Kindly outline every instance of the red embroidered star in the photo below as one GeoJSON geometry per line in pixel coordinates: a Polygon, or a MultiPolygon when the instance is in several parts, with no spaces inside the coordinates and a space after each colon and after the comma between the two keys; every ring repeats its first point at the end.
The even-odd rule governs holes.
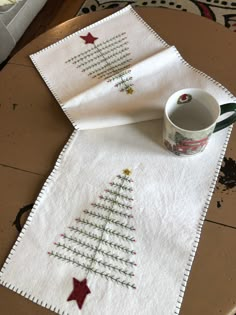
{"type": "Polygon", "coordinates": [[[83,304],[86,297],[90,292],[90,290],[87,285],[87,279],[81,280],[83,281],[78,281],[77,279],[73,278],[73,286],[74,286],[73,290],[67,300],[67,301],[76,300],[77,304],[80,310],[81,309],[82,309],[83,304]]]}
{"type": "Polygon", "coordinates": [[[95,37],[89,32],[86,36],[80,36],[84,41],[85,39],[85,44],[94,44],[94,41],[98,39],[99,38],[95,37]]]}

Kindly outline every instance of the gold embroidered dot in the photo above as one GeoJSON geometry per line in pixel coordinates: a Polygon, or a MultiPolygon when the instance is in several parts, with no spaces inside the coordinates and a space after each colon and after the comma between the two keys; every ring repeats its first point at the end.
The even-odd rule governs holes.
{"type": "Polygon", "coordinates": [[[126,89],[126,93],[129,94],[133,94],[134,90],[130,87],[126,89]]]}
{"type": "Polygon", "coordinates": [[[128,176],[131,175],[132,171],[128,169],[124,169],[123,172],[124,174],[128,176]]]}

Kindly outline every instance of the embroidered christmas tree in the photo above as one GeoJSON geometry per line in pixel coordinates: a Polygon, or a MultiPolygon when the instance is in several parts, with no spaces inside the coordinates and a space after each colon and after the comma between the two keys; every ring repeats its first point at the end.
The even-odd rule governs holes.
{"type": "Polygon", "coordinates": [[[48,253],[50,257],[56,258],[62,262],[74,265],[78,268],[78,275],[82,280],[73,279],[74,288],[67,300],[76,300],[79,308],[82,308],[86,296],[90,293],[89,284],[89,279],[92,275],[96,277],[100,277],[113,283],[129,289],[135,289],[134,279],[133,281],[135,264],[134,259],[136,253],[133,248],[135,240],[135,228],[132,223],[133,219],[132,208],[133,199],[132,195],[133,189],[133,183],[130,170],[126,169],[112,181],[107,189],[99,196],[97,201],[93,202],[87,209],[83,210],[83,214],[70,225],[60,237],[59,241],[54,243],[54,249],[48,253]]]}
{"type": "Polygon", "coordinates": [[[121,93],[122,92],[126,92],[127,94],[131,94],[134,92],[131,73],[131,70],[129,69],[131,60],[126,33],[122,32],[106,40],[99,42],[99,38],[94,36],[90,33],[84,36],[79,36],[83,41],[83,45],[88,45],[88,49],[77,55],[72,57],[66,61],[66,63],[73,64],[83,72],[86,72],[91,78],[104,79],[108,82],[113,82],[115,87],[119,89],[121,93]]]}

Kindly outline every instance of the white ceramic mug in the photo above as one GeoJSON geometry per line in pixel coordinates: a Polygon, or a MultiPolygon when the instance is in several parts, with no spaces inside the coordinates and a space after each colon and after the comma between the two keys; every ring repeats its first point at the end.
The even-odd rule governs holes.
{"type": "Polygon", "coordinates": [[[236,121],[236,103],[230,103],[219,105],[216,99],[210,94],[204,90],[193,88],[180,90],[171,95],[166,104],[165,108],[164,117],[163,138],[164,144],[168,150],[179,156],[187,156],[196,154],[204,150],[212,133],[225,128],[236,121]],[[234,112],[231,116],[217,123],[220,115],[227,112],[234,112]]]}

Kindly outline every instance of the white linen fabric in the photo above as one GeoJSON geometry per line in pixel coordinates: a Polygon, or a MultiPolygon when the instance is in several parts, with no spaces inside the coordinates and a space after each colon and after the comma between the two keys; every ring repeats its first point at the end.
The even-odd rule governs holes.
{"type": "Polygon", "coordinates": [[[192,69],[189,65],[185,64],[175,47],[167,45],[137,14],[130,6],[82,30],[71,35],[31,56],[32,60],[45,81],[72,122],[76,129],[90,129],[108,127],[152,119],[161,118],[166,101],[171,94],[182,88],[195,87],[203,88],[209,91],[222,103],[225,99],[221,87],[192,69]],[[122,82],[114,80],[109,83],[101,74],[103,70],[114,77],[119,76],[123,71],[117,72],[116,68],[120,69],[123,65],[130,70],[128,77],[124,74],[122,79],[132,78],[130,82],[134,91],[131,95],[121,91],[113,84],[122,82]],[[80,36],[85,36],[89,33],[98,38],[93,44],[87,44],[80,36]],[[95,78],[92,76],[97,73],[101,75],[95,78]]]}
{"type": "MultiPolygon", "coordinates": [[[[197,247],[203,223],[227,144],[231,128],[225,129],[213,135],[204,153],[191,157],[179,158],[166,151],[162,144],[162,118],[164,105],[169,95],[179,89],[190,87],[203,88],[213,94],[221,104],[234,100],[234,96],[217,82],[191,67],[183,60],[175,47],[170,47],[150,29],[130,6],[122,10],[99,22],[94,24],[35,54],[31,57],[38,70],[76,129],[60,155],[53,171],[47,180],[23,229],[1,271],[1,284],[60,314],[123,315],[170,315],[179,313],[188,277],[197,247]],[[117,73],[112,59],[103,46],[114,42],[117,38],[121,49],[129,52],[130,66],[128,76],[124,69],[117,73]],[[111,71],[114,82],[118,78],[115,86],[109,76],[104,76],[99,68],[100,77],[92,78],[79,59],[87,53],[90,48],[105,71],[111,71]],[[67,301],[73,289],[73,277],[80,281],[86,279],[90,291],[79,310],[76,300],[67,301]],[[88,33],[97,38],[94,43],[86,44],[82,36],[88,37],[88,33]],[[120,26],[128,32],[122,36],[119,32],[120,26]],[[132,201],[132,216],[128,210],[132,201]],[[27,260],[27,272],[22,268],[27,260]]],[[[86,67],[97,69],[93,61],[86,63],[86,67]]]]}

